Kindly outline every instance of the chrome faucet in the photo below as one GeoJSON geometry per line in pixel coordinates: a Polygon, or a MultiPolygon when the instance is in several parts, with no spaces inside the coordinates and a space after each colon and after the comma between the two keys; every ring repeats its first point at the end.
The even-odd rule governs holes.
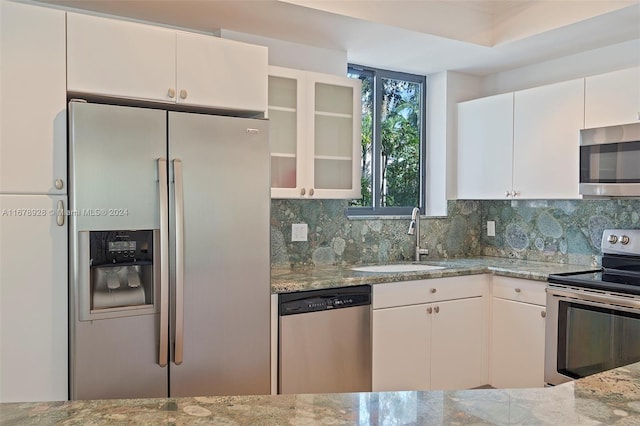
{"type": "Polygon", "coordinates": [[[428,255],[428,249],[424,249],[420,248],[420,209],[417,207],[415,207],[412,212],[410,226],[409,224],[408,235],[416,235],[415,252],[415,261],[420,261],[420,255],[428,255]]]}

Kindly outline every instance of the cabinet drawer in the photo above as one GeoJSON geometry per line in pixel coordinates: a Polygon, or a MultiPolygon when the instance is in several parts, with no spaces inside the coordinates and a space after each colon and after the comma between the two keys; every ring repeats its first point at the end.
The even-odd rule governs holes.
{"type": "Polygon", "coordinates": [[[487,276],[483,274],[466,276],[410,281],[378,284],[373,286],[373,309],[412,305],[448,300],[482,296],[486,287],[487,276]]]}
{"type": "Polygon", "coordinates": [[[546,306],[546,282],[521,279],[498,276],[493,276],[492,288],[493,296],[499,298],[544,306],[546,306]]]}

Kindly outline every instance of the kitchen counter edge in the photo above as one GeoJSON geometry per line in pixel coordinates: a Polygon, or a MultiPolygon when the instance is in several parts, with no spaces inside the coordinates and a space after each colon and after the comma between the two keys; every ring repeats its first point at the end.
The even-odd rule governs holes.
{"type": "MultiPolygon", "coordinates": [[[[424,261],[419,264],[444,267],[444,269],[398,273],[360,272],[352,270],[355,265],[335,266],[323,266],[275,267],[271,269],[271,290],[272,294],[350,286],[366,284],[373,284],[463,276],[489,273],[502,276],[532,280],[546,281],[549,274],[585,271],[599,268],[591,266],[564,264],[556,263],[492,257],[466,258],[424,261]]],[[[417,262],[398,262],[404,264],[419,263],[417,262]]]]}

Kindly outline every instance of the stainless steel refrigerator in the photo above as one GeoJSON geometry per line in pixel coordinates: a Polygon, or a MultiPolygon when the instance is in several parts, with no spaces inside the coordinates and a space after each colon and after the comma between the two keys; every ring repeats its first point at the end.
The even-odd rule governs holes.
{"type": "Polygon", "coordinates": [[[270,196],[268,122],[263,120],[71,101],[69,105],[70,255],[70,399],[80,399],[255,394],[270,393],[270,196]]]}

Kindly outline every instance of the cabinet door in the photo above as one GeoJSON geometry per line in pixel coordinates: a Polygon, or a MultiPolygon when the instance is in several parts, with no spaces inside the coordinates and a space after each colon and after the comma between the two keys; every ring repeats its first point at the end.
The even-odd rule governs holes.
{"type": "Polygon", "coordinates": [[[434,390],[466,389],[484,385],[483,380],[482,356],[483,344],[483,308],[482,297],[433,303],[429,306],[433,306],[431,337],[431,383],[430,388],[434,390]]]}
{"type": "Polygon", "coordinates": [[[497,388],[544,387],[544,368],[545,308],[541,306],[502,299],[494,297],[492,303],[492,338],[490,355],[491,363],[491,385],[497,388]]]}
{"type": "Polygon", "coordinates": [[[67,82],[69,91],[135,99],[171,102],[175,102],[176,36],[173,30],[135,23],[92,16],[69,13],[67,17],[67,82]]]}
{"type": "Polygon", "coordinates": [[[373,391],[427,390],[429,386],[429,377],[430,361],[429,356],[430,322],[426,304],[393,308],[373,310],[372,341],[373,352],[372,357],[373,370],[372,375],[373,391]]]}
{"type": "Polygon", "coordinates": [[[253,111],[264,113],[267,109],[267,87],[268,65],[267,48],[220,38],[190,33],[177,32],[177,102],[192,105],[227,109],[253,111]]]}
{"type": "Polygon", "coordinates": [[[63,400],[68,399],[67,349],[67,293],[67,225],[58,226],[56,212],[60,201],[66,206],[66,196],[30,195],[0,195],[0,283],[0,386],[0,402],[63,400]]]}
{"type": "Polygon", "coordinates": [[[309,187],[307,191],[308,196],[316,198],[361,198],[360,168],[361,112],[361,82],[356,79],[313,73],[308,73],[307,81],[308,99],[308,128],[307,139],[313,141],[313,148],[309,153],[306,168],[306,178],[309,187]]]}
{"type": "Polygon", "coordinates": [[[457,198],[462,199],[504,199],[512,188],[513,120],[513,92],[459,103],[458,106],[457,198]]]}
{"type": "Polygon", "coordinates": [[[584,79],[579,79],[515,92],[514,123],[514,132],[513,189],[518,197],[528,199],[564,199],[579,198],[579,130],[584,126],[584,79]]]}
{"type": "Polygon", "coordinates": [[[66,111],[65,12],[6,1],[2,1],[0,7],[0,182],[0,193],[66,194],[66,111]]]}
{"type": "Polygon", "coordinates": [[[269,67],[268,108],[268,116],[270,123],[271,168],[271,198],[292,198],[303,197],[306,193],[303,171],[304,167],[304,159],[306,155],[304,134],[305,130],[304,118],[305,96],[305,72],[291,69],[276,67],[269,67]]]}
{"type": "Polygon", "coordinates": [[[585,128],[599,127],[631,123],[640,120],[640,67],[627,69],[594,76],[585,78],[585,128]]]}

